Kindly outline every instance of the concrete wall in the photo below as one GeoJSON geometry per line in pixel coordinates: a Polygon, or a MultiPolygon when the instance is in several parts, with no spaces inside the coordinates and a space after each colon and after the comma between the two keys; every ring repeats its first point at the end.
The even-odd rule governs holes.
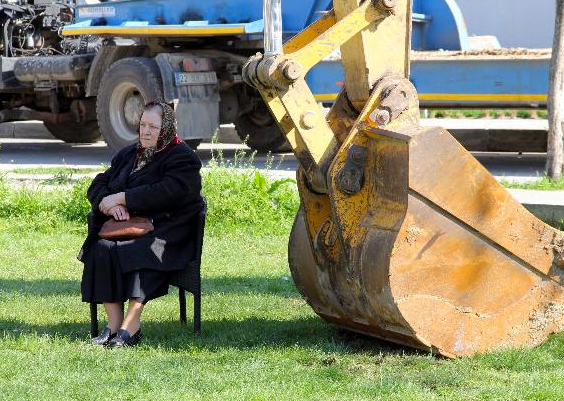
{"type": "Polygon", "coordinates": [[[555,4],[557,0],[456,0],[463,13],[468,29],[469,35],[493,35],[497,37],[502,47],[548,48],[552,46],[555,15],[555,4]]]}

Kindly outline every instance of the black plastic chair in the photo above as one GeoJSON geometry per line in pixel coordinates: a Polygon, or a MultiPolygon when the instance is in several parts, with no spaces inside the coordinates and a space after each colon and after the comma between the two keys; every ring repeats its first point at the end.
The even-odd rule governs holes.
{"type": "MultiPolygon", "coordinates": [[[[178,287],[179,291],[180,322],[187,325],[186,298],[186,291],[191,292],[194,298],[194,307],[193,330],[195,334],[201,332],[201,258],[203,243],[206,214],[206,205],[204,201],[204,206],[202,210],[194,219],[194,223],[192,226],[193,234],[190,236],[191,240],[187,246],[194,246],[194,256],[185,270],[178,271],[171,276],[169,284],[178,287]]],[[[90,303],[90,316],[91,320],[90,331],[91,338],[98,336],[97,303],[90,303]]]]}

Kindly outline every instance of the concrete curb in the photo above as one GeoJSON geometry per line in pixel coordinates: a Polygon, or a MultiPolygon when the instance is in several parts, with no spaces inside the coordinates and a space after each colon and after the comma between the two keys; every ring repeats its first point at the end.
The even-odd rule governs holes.
{"type": "MultiPolygon", "coordinates": [[[[217,142],[224,144],[240,144],[242,143],[239,137],[233,124],[227,124],[225,125],[221,125],[218,131],[217,142]]],[[[208,142],[210,141],[205,141],[208,142]]]]}
{"type": "Polygon", "coordinates": [[[528,211],[541,220],[553,226],[559,227],[564,224],[564,205],[554,205],[532,204],[523,204],[528,211]]]}
{"type": "Polygon", "coordinates": [[[0,123],[0,138],[8,138],[15,139],[13,138],[28,139],[56,139],[45,127],[43,123],[39,121],[20,121],[16,122],[12,122],[0,123]]]}
{"type": "Polygon", "coordinates": [[[535,190],[509,189],[508,190],[516,200],[523,204],[531,213],[540,219],[551,224],[559,224],[564,221],[564,191],[543,191],[535,190]]]}

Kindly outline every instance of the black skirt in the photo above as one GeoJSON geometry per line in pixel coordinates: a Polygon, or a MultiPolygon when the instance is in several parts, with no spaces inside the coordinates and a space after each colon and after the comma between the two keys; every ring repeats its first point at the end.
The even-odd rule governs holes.
{"type": "Polygon", "coordinates": [[[90,248],[85,260],[81,286],[82,301],[92,303],[121,303],[133,298],[144,305],[150,300],[168,294],[169,273],[150,269],[143,269],[126,273],[122,272],[117,253],[116,242],[100,239],[90,248]]]}

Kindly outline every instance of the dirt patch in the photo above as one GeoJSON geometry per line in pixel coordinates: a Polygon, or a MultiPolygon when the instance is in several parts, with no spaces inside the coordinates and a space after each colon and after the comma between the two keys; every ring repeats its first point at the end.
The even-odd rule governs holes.
{"type": "MultiPolygon", "coordinates": [[[[549,48],[538,49],[516,48],[494,48],[487,49],[464,51],[411,51],[411,60],[433,60],[470,59],[549,59],[553,51],[549,48]]],[[[324,61],[337,61],[341,59],[341,53],[337,49],[324,59],[324,61]]]]}
{"type": "Polygon", "coordinates": [[[554,233],[551,243],[544,246],[545,251],[548,253],[552,250],[554,254],[554,261],[555,265],[561,269],[564,269],[564,237],[558,234],[554,233]]]}
{"type": "Polygon", "coordinates": [[[554,302],[549,302],[549,303],[542,305],[529,316],[529,333],[530,337],[529,342],[530,345],[535,345],[545,340],[548,334],[561,331],[563,325],[564,305],[554,302]]]}
{"type": "Polygon", "coordinates": [[[414,225],[411,225],[407,230],[406,240],[410,245],[414,244],[417,240],[418,236],[422,233],[423,233],[423,229],[420,228],[414,225]]]}
{"type": "Polygon", "coordinates": [[[545,59],[550,58],[552,52],[550,48],[542,49],[512,48],[503,48],[495,49],[487,49],[464,51],[426,51],[422,52],[414,51],[411,52],[411,60],[453,59],[499,59],[545,59]]]}

